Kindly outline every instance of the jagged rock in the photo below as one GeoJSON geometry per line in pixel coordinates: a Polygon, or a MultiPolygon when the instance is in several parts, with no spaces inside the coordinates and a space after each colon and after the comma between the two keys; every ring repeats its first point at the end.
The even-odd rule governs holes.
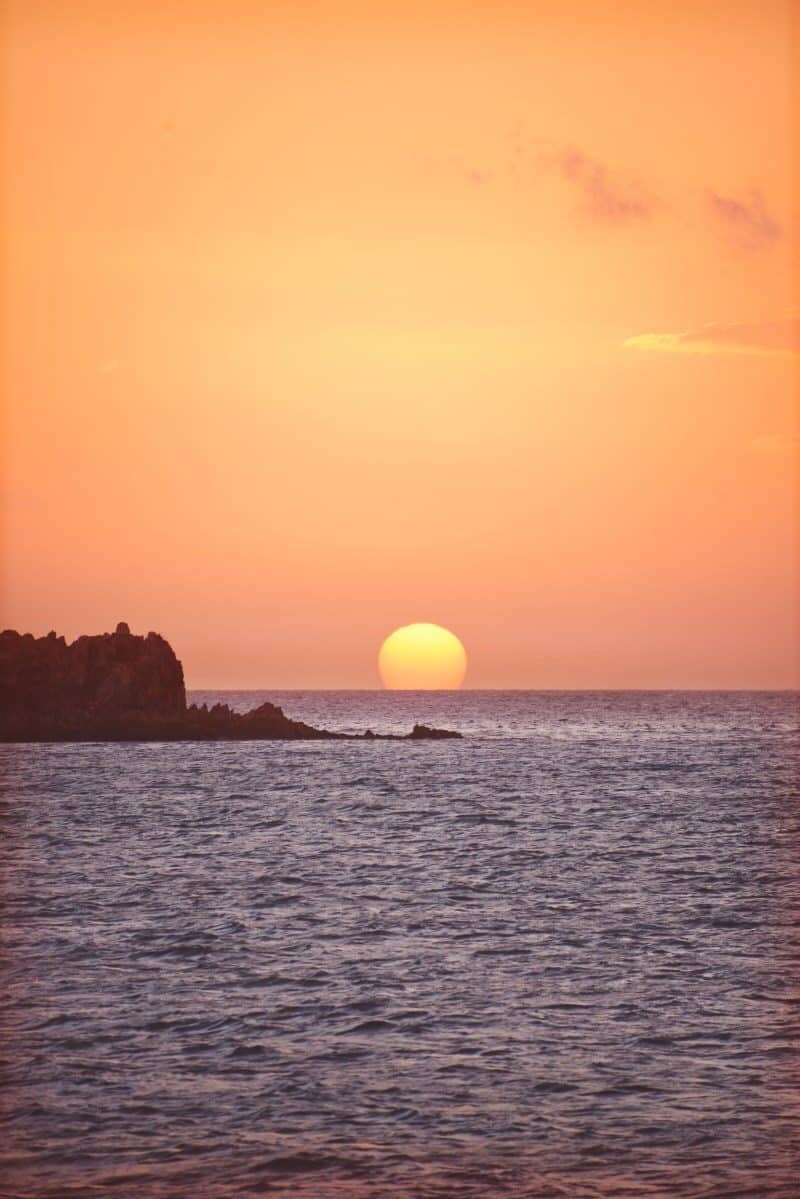
{"type": "Polygon", "coordinates": [[[8,630],[0,634],[0,727],[4,733],[16,731],[37,734],[78,731],[124,721],[155,722],[180,719],[185,711],[186,701],[182,667],[168,642],[160,637],[133,637],[125,626],[118,626],[117,633],[81,637],[69,645],[54,633],[39,639],[8,630]]]}
{"type": "MultiPolygon", "coordinates": [[[[182,666],[168,642],[161,635],[134,636],[125,622],[118,623],[115,633],[81,637],[69,645],[53,631],[40,639],[8,629],[0,634],[0,741],[112,741],[330,739],[398,740],[396,735],[348,735],[321,730],[287,717],[279,706],[268,703],[242,715],[221,704],[187,707],[182,666]]],[[[460,734],[416,724],[406,739],[457,738],[460,734]]]]}
{"type": "Polygon", "coordinates": [[[444,739],[461,738],[461,734],[455,731],[439,729],[421,724],[415,724],[412,731],[408,736],[409,739],[444,739]]]}

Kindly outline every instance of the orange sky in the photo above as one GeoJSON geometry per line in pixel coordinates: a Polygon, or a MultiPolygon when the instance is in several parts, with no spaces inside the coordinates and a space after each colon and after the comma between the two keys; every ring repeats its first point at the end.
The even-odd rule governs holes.
{"type": "Polygon", "coordinates": [[[376,651],[393,627],[425,620],[451,627],[468,648],[468,687],[783,687],[800,685],[798,618],[797,167],[791,156],[797,80],[789,2],[627,2],[290,4],[7,0],[4,6],[3,625],[71,636],[110,629],[120,620],[170,637],[192,686],[377,686],[376,651]]]}

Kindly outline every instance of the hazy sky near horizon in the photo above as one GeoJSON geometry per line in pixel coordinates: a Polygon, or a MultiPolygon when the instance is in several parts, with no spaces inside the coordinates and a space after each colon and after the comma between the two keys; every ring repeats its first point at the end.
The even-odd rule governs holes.
{"type": "Polygon", "coordinates": [[[427,620],[451,628],[467,646],[469,687],[783,687],[800,685],[798,524],[797,69],[791,0],[632,2],[254,3],[7,0],[3,12],[3,625],[37,633],[103,632],[121,621],[168,636],[193,687],[376,687],[380,641],[396,626],[427,620]]]}

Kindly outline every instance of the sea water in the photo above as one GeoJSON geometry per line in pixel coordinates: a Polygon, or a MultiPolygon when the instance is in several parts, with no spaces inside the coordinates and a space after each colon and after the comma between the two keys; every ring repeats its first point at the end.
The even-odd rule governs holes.
{"type": "Polygon", "coordinates": [[[17,1199],[281,1196],[346,1199],[412,1197],[794,1197],[800,1193],[800,804],[798,800],[798,696],[785,693],[258,693],[194,694],[199,702],[221,699],[242,710],[271,698],[291,716],[337,730],[408,731],[415,721],[460,729],[464,741],[0,746],[3,792],[3,1078],[0,1195],[17,1199]]]}

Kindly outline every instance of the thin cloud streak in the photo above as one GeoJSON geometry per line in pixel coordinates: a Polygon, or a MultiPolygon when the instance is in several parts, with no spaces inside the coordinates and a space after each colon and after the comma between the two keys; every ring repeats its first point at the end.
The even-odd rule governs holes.
{"type": "Polygon", "coordinates": [[[800,317],[791,317],[770,321],[746,323],[710,323],[698,331],[678,333],[646,333],[631,337],[622,343],[624,348],[646,351],[674,352],[710,354],[723,353],[743,353],[775,355],[800,353],[800,317]]]}

